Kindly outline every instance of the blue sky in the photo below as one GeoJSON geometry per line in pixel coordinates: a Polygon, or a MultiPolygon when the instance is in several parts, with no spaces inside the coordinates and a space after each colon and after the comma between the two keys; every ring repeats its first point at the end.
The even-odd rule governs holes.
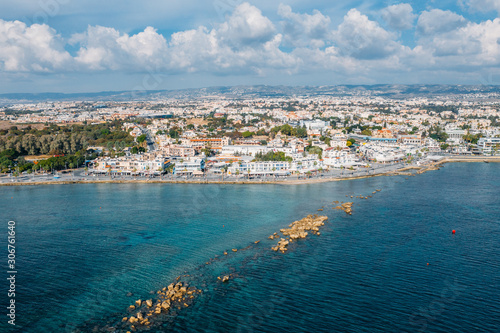
{"type": "Polygon", "coordinates": [[[500,84],[500,0],[384,1],[316,1],[284,0],[276,2],[265,1],[217,0],[204,1],[188,0],[145,0],[141,1],[113,0],[89,0],[85,1],[63,0],[19,0],[0,2],[0,93],[19,92],[87,92],[109,90],[141,90],[186,88],[222,85],[264,84],[305,85],[362,84],[396,83],[401,84],[425,83],[466,84],[500,84]]]}

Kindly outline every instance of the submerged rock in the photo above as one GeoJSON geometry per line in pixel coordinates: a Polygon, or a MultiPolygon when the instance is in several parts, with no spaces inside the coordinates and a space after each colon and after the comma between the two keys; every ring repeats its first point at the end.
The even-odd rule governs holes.
{"type": "Polygon", "coordinates": [[[138,310],[136,313],[129,318],[125,317],[122,318],[123,328],[128,326],[131,331],[136,331],[149,330],[156,325],[160,325],[166,319],[162,316],[162,312],[169,313],[170,318],[176,315],[176,308],[180,309],[188,306],[190,301],[194,298],[194,293],[201,293],[201,290],[189,287],[187,283],[177,282],[169,285],[156,292],[157,299],[149,299],[145,301],[137,300],[134,305],[129,306],[129,311],[138,310]]]}
{"type": "MultiPolygon", "coordinates": [[[[284,236],[288,236],[290,238],[281,238],[279,240],[277,245],[271,248],[274,251],[280,251],[284,253],[288,250],[287,247],[294,240],[306,238],[308,235],[307,231],[311,231],[313,233],[318,234],[319,228],[324,225],[324,221],[328,219],[326,216],[310,215],[300,220],[291,223],[288,228],[281,229],[280,231],[284,236]]],[[[272,238],[279,238],[276,234],[276,236],[272,238]]]]}

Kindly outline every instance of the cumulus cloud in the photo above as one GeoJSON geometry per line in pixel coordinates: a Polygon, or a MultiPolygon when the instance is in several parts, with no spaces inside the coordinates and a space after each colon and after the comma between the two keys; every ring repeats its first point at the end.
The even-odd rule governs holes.
{"type": "Polygon", "coordinates": [[[477,23],[469,22],[466,26],[458,28],[452,31],[448,31],[419,41],[421,49],[437,59],[434,60],[439,62],[441,57],[443,66],[455,66],[459,65],[472,66],[498,66],[500,63],[500,19],[496,19],[477,23]]]}
{"type": "Polygon", "coordinates": [[[35,24],[30,26],[18,21],[5,21],[0,19],[0,70],[15,72],[49,72],[57,70],[64,69],[71,64],[72,59],[69,53],[64,50],[64,43],[55,30],[46,25],[35,24]]]}
{"type": "Polygon", "coordinates": [[[500,0],[467,0],[466,3],[469,7],[477,11],[483,12],[494,11],[500,12],[500,0]]]}
{"type": "Polygon", "coordinates": [[[219,56],[222,52],[221,47],[217,38],[215,30],[210,31],[205,27],[200,27],[197,29],[179,32],[173,34],[169,46],[171,50],[170,67],[179,70],[187,70],[190,72],[202,69],[209,69],[203,64],[207,64],[217,62],[224,62],[224,60],[219,58],[219,56]]]}
{"type": "Polygon", "coordinates": [[[235,9],[228,21],[222,24],[218,30],[218,36],[223,40],[228,42],[234,46],[241,46],[264,43],[272,39],[275,32],[275,28],[272,22],[267,17],[263,16],[261,11],[257,8],[247,3],[244,3],[235,8],[235,9]]]}
{"type": "Polygon", "coordinates": [[[432,35],[438,33],[442,33],[451,31],[456,29],[462,27],[466,26],[467,20],[462,16],[452,12],[448,10],[444,11],[439,9],[433,9],[431,10],[422,12],[418,19],[417,26],[417,30],[423,35],[432,35]]]}
{"type": "Polygon", "coordinates": [[[156,67],[162,63],[162,58],[167,54],[167,46],[165,38],[157,33],[155,29],[151,27],[147,27],[144,31],[134,35],[122,34],[113,28],[98,26],[89,26],[86,32],[73,35],[69,42],[72,44],[79,44],[80,48],[75,59],[77,62],[93,70],[113,69],[112,70],[124,69],[130,66],[137,67],[142,69],[154,66],[156,67]]]}
{"type": "Polygon", "coordinates": [[[235,9],[234,13],[229,17],[228,21],[210,30],[204,27],[192,30],[174,33],[169,46],[171,60],[169,65],[172,70],[184,69],[191,72],[198,71],[209,71],[221,73],[250,72],[261,74],[265,68],[286,68],[294,66],[295,60],[292,55],[282,52],[279,48],[282,41],[282,35],[277,33],[275,27],[268,18],[264,16],[256,7],[243,3],[235,9]]]}
{"type": "Polygon", "coordinates": [[[381,13],[383,19],[388,25],[394,29],[399,30],[404,30],[411,29],[416,16],[413,12],[413,9],[411,5],[406,3],[401,4],[392,5],[383,9],[381,13]]]}
{"type": "Polygon", "coordinates": [[[282,5],[278,7],[279,21],[273,22],[256,7],[247,3],[241,3],[223,23],[175,32],[169,36],[160,34],[151,26],[136,34],[129,34],[112,27],[90,26],[82,33],[74,34],[66,41],[47,25],[28,25],[17,21],[0,21],[0,72],[83,72],[88,71],[143,72],[152,71],[172,74],[199,73],[222,76],[255,74],[265,76],[295,74],[326,77],[359,78],[365,81],[374,77],[387,78],[394,74],[428,72],[440,70],[459,71],[464,67],[471,69],[497,68],[500,64],[500,19],[474,23],[453,12],[435,9],[422,12],[417,21],[415,39],[416,46],[411,49],[397,40],[403,30],[412,28],[416,17],[411,6],[406,3],[390,6],[380,11],[380,15],[390,29],[386,29],[356,9],[351,9],[337,27],[331,27],[331,18],[316,10],[309,14],[294,12],[290,6],[282,5]],[[68,50],[76,50],[70,54],[65,49],[68,44],[73,46],[68,50]]]}
{"type": "Polygon", "coordinates": [[[286,44],[293,46],[305,46],[310,45],[314,47],[324,47],[324,40],[329,37],[331,21],[329,17],[325,16],[317,10],[314,10],[312,15],[294,13],[290,6],[281,4],[278,9],[278,13],[284,20],[282,23],[286,44]]]}
{"type": "Polygon", "coordinates": [[[394,40],[395,36],[382,28],[377,22],[369,20],[367,16],[362,14],[356,9],[351,9],[344,18],[344,21],[339,25],[338,29],[334,34],[334,40],[345,55],[360,59],[377,59],[389,56],[398,50],[401,46],[394,40]]]}

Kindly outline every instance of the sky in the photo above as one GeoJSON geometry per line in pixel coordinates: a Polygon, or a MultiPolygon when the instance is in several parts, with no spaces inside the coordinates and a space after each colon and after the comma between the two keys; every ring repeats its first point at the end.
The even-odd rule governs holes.
{"type": "Polygon", "coordinates": [[[500,0],[369,1],[339,0],[335,1],[301,0],[264,1],[220,0],[19,0],[0,2],[0,93],[82,92],[177,89],[233,85],[304,85],[313,86],[347,84],[500,84],[500,0]]]}

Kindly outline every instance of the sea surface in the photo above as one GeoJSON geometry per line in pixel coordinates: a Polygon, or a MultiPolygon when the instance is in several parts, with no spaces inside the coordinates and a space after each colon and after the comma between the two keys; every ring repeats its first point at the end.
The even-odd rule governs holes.
{"type": "Polygon", "coordinates": [[[181,278],[202,291],[187,308],[179,310],[160,326],[149,332],[500,332],[500,163],[454,163],[439,170],[415,176],[398,176],[304,185],[102,184],[0,187],[0,270],[1,332],[91,332],[93,328],[118,323],[136,299],[154,298],[154,292],[181,278]],[[318,236],[312,235],[291,245],[285,255],[270,250],[277,243],[266,237],[293,222],[315,212],[330,217],[318,236]],[[10,219],[16,222],[16,327],[7,324],[7,223],[10,219]],[[352,215],[332,209],[334,200],[354,202],[352,215]],[[231,281],[222,284],[216,277],[231,274],[231,281]],[[358,195],[373,197],[359,200],[358,195]]]}

